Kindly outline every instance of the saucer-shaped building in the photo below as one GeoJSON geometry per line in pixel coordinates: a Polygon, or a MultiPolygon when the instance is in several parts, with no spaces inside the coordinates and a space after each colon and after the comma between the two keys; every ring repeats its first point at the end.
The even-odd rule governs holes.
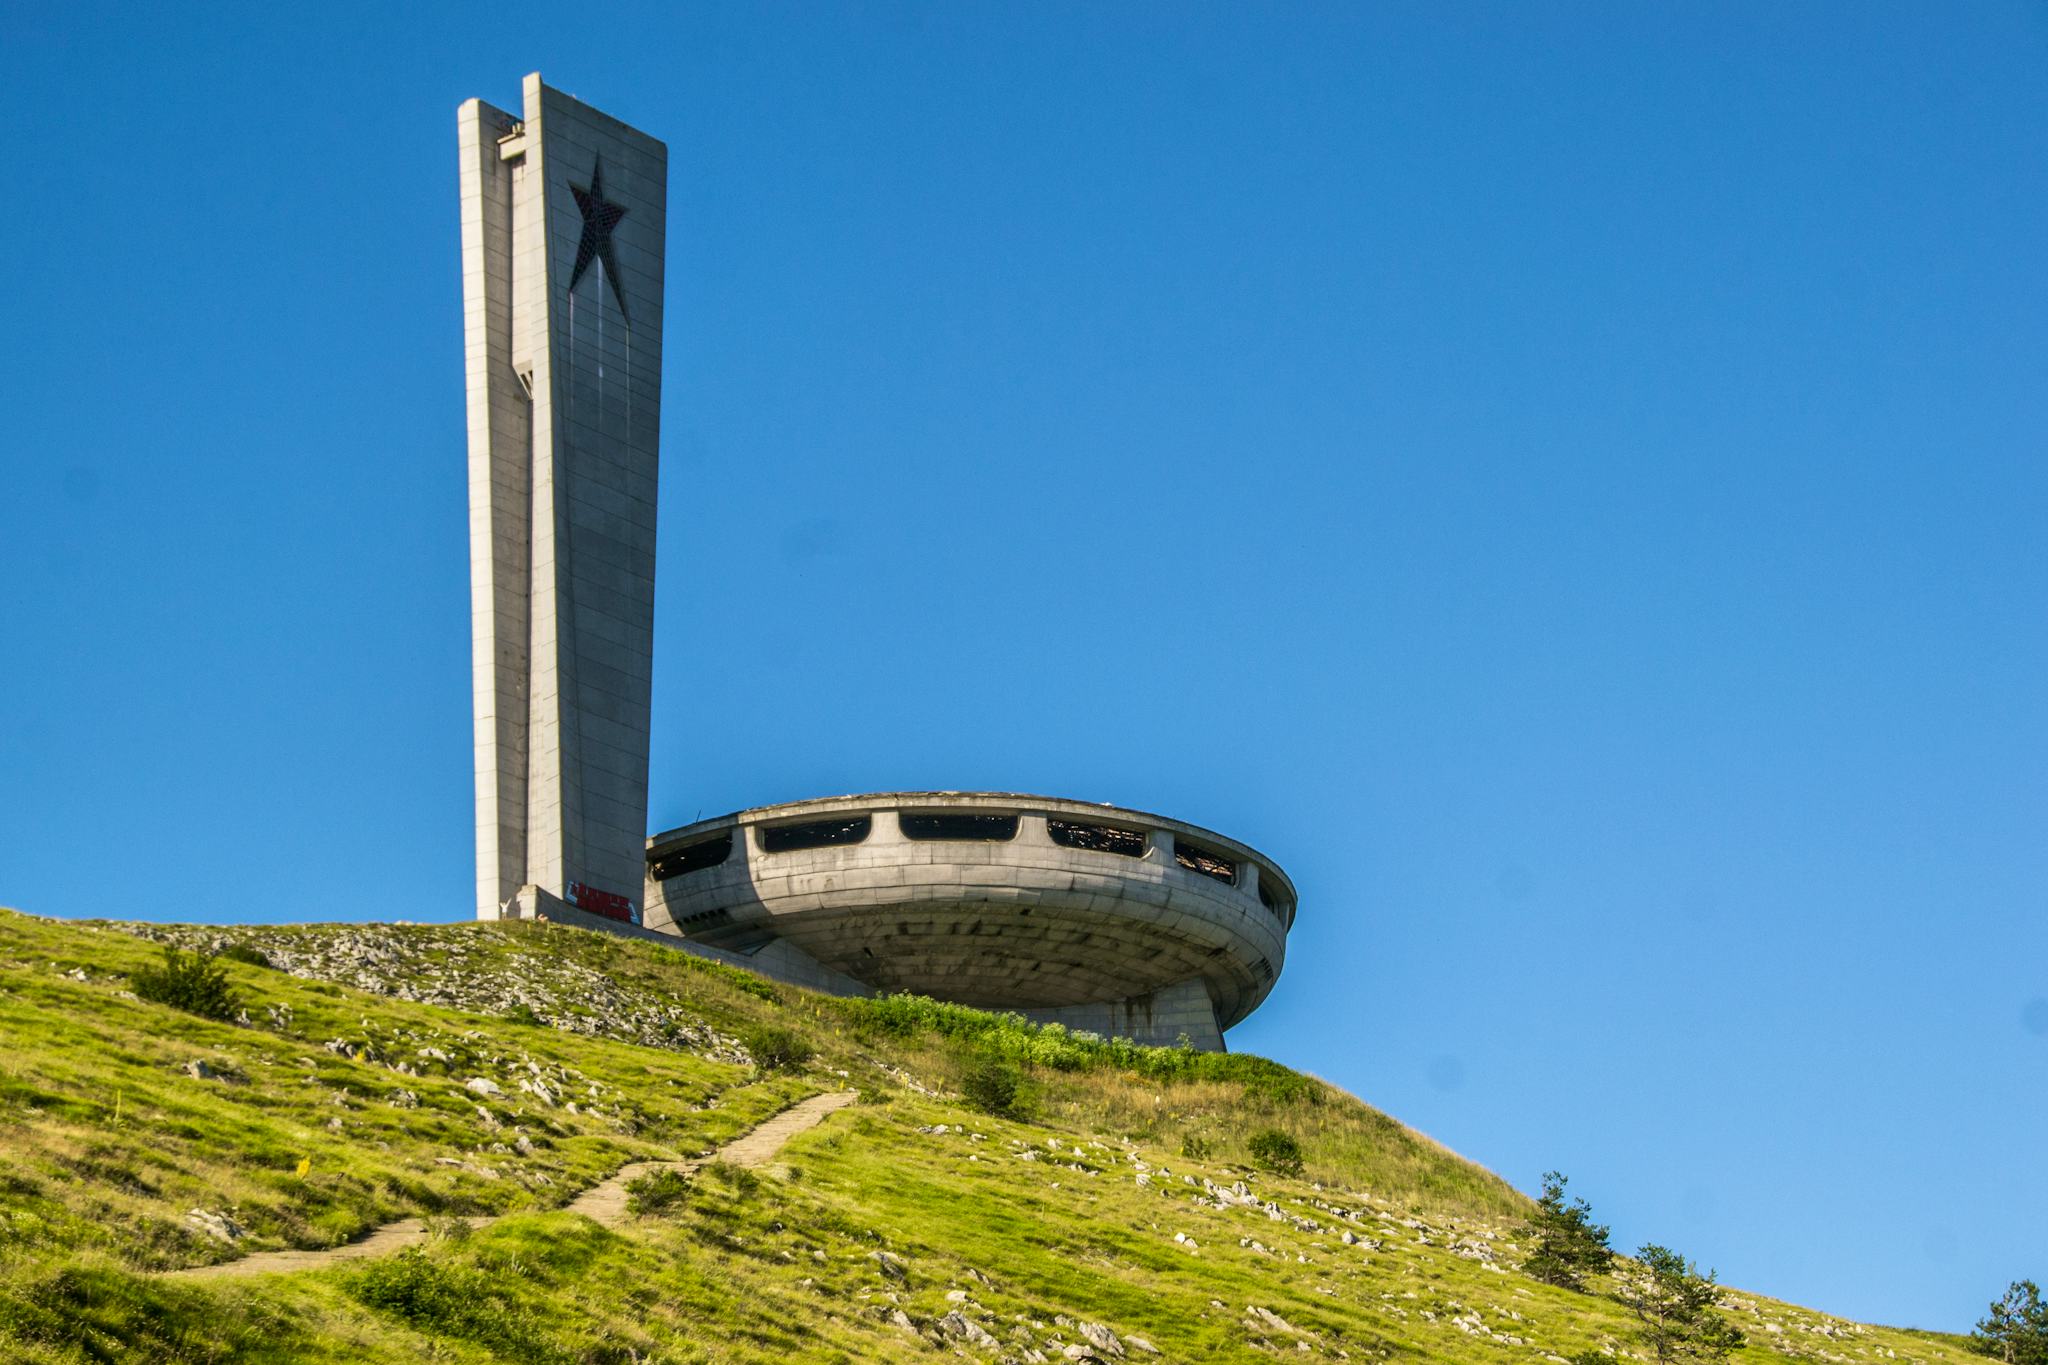
{"type": "Polygon", "coordinates": [[[1007,793],[903,792],[829,798],[747,809],[650,838],[642,927],[741,957],[769,975],[843,992],[913,992],[1154,1044],[1222,1048],[1222,1033],[1261,1003],[1281,969],[1296,905],[1294,886],[1274,862],[1243,843],[1180,821],[1111,806],[1007,793]]]}

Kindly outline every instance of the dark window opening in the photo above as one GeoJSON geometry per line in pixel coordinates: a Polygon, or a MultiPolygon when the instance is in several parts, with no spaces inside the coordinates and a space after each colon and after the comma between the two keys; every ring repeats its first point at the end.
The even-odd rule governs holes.
{"type": "Polygon", "coordinates": [[[717,866],[725,862],[731,854],[732,834],[728,831],[720,835],[706,839],[657,855],[650,860],[652,876],[658,881],[664,881],[693,872],[717,866]]]}
{"type": "Polygon", "coordinates": [[[1146,835],[1143,831],[1097,824],[1048,819],[1047,830],[1053,842],[1070,847],[1134,857],[1141,857],[1145,850],[1146,835]]]}
{"type": "Polygon", "coordinates": [[[872,827],[872,816],[863,815],[851,818],[839,818],[796,824],[758,827],[760,846],[764,853],[788,852],[844,844],[857,844],[867,839],[872,827]]]}
{"type": "Polygon", "coordinates": [[[1290,907],[1271,892],[1266,886],[1262,876],[1258,891],[1259,898],[1263,906],[1284,924],[1288,921],[1290,907]]]}
{"type": "Polygon", "coordinates": [[[1018,815],[967,813],[905,813],[899,815],[899,825],[905,837],[914,840],[985,841],[1007,841],[1016,838],[1019,822],[1018,815]]]}
{"type": "Polygon", "coordinates": [[[1177,839],[1173,842],[1176,861],[1183,867],[1226,883],[1235,884],[1237,870],[1236,862],[1202,846],[1177,839]]]}

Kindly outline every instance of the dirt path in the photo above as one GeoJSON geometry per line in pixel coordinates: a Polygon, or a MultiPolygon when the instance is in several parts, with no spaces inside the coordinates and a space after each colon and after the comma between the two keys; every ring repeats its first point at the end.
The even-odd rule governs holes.
{"type": "MultiPolygon", "coordinates": [[[[349,1260],[386,1255],[427,1240],[424,1221],[415,1217],[380,1226],[360,1241],[322,1250],[290,1250],[255,1253],[238,1260],[168,1272],[172,1276],[192,1279],[234,1277],[310,1269],[349,1260]]],[[[765,1166],[789,1140],[858,1098],[852,1091],[816,1095],[787,1108],[718,1149],[714,1157],[746,1167],[765,1166]]],[[[627,1220],[627,1185],[637,1177],[666,1168],[690,1173],[705,1164],[703,1160],[632,1162],[564,1207],[566,1211],[583,1215],[606,1226],[618,1226],[627,1220]]],[[[483,1227],[497,1221],[497,1217],[470,1220],[473,1227],[483,1227]]]]}

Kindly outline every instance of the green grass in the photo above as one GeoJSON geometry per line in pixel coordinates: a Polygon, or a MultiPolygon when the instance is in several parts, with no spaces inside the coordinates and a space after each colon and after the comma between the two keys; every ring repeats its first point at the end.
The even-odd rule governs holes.
{"type": "MultiPolygon", "coordinates": [[[[859,1362],[926,1358],[1058,1359],[1087,1322],[1151,1340],[1170,1362],[1324,1358],[1531,1362],[1626,1343],[1623,1311],[1605,1294],[1568,1295],[1517,1275],[1514,1231],[1530,1205],[1508,1185],[1340,1091],[1258,1058],[1131,1048],[928,1001],[835,1001],[651,945],[536,924],[160,930],[187,947],[246,949],[221,964],[250,1022],[216,1021],[132,997],[127,974],[162,960],[159,946],[113,925],[54,923],[0,911],[0,1358],[25,1361],[859,1362]],[[824,1088],[858,1088],[866,1101],[798,1138],[760,1175],[721,1164],[641,1191],[639,1218],[611,1231],[557,1207],[628,1160],[700,1154],[794,1099],[824,1088]],[[184,1281],[150,1273],[271,1247],[331,1245],[394,1217],[514,1215],[394,1256],[248,1280],[184,1281]],[[1019,1068],[1018,1117],[991,1117],[957,1099],[962,1079],[992,1056],[1019,1068]],[[1255,1172],[1249,1140],[1270,1129],[1300,1144],[1301,1177],[1255,1172]],[[1000,1343],[989,1350],[944,1337],[941,1322],[957,1311],[1000,1343]],[[196,1209],[231,1217],[247,1234],[231,1248],[187,1218],[196,1209]],[[735,1043],[750,1037],[779,1064],[756,1067],[735,1043]],[[185,1066],[203,1058],[219,1079],[196,1079],[185,1066]]],[[[1857,1326],[1734,1291],[1728,1301],[1757,1361],[1964,1361],[1957,1338],[1857,1326]]]]}

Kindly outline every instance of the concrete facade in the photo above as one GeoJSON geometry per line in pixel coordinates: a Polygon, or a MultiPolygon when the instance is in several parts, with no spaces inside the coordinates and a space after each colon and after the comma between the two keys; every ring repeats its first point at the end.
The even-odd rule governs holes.
{"type": "Polygon", "coordinates": [[[879,991],[909,991],[1155,1043],[1221,1048],[1223,1032],[1262,1002],[1282,967],[1297,898],[1292,884],[1272,860],[1225,836],[1156,815],[1053,798],[998,793],[889,793],[759,807],[650,838],[645,926],[751,959],[772,949],[879,991]]]}
{"type": "Polygon", "coordinates": [[[479,917],[504,915],[523,890],[615,920],[636,922],[644,874],[666,195],[666,147],[529,76],[518,116],[472,99],[458,111],[469,447],[479,917]]]}

